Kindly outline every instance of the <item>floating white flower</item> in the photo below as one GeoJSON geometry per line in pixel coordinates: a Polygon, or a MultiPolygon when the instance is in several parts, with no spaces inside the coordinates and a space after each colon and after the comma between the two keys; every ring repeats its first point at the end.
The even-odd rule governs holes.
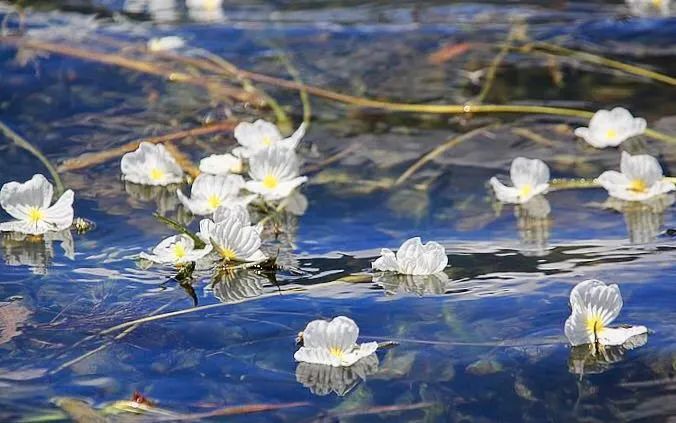
{"type": "Polygon", "coordinates": [[[216,252],[226,260],[245,262],[253,262],[267,259],[260,249],[261,244],[260,227],[251,226],[249,214],[243,206],[236,206],[232,208],[219,208],[214,214],[214,220],[205,219],[200,222],[200,231],[198,235],[205,243],[213,245],[216,252]]]}
{"type": "Polygon", "coordinates": [[[153,249],[152,254],[148,254],[143,251],[140,255],[141,258],[160,264],[169,264],[178,265],[196,261],[204,257],[212,250],[212,246],[208,244],[203,248],[199,249],[195,249],[194,240],[186,235],[181,234],[168,237],[163,240],[153,249]]]}
{"type": "Polygon", "coordinates": [[[16,220],[0,223],[0,231],[7,232],[17,232],[26,234],[37,235],[43,234],[49,231],[59,231],[70,228],[72,224],[74,211],[72,205],[74,198],[73,190],[66,191],[54,204],[50,206],[53,196],[53,187],[42,174],[36,174],[29,180],[23,183],[11,182],[4,184],[0,190],[0,206],[16,220]]]}
{"type": "Polygon", "coordinates": [[[306,123],[301,124],[299,128],[288,138],[283,138],[278,128],[273,124],[264,120],[260,119],[253,123],[245,122],[239,123],[234,130],[234,135],[241,147],[234,149],[233,154],[247,158],[261,150],[267,149],[273,146],[277,146],[293,150],[297,147],[305,133],[306,123]]]}
{"type": "Polygon", "coordinates": [[[376,260],[372,263],[372,269],[382,271],[390,271],[405,275],[431,275],[443,271],[448,264],[448,259],[444,247],[436,242],[432,241],[423,245],[420,237],[415,237],[404,242],[399,249],[396,254],[389,249],[385,248],[381,250],[381,257],[376,260]]]}
{"type": "Polygon", "coordinates": [[[670,16],[670,0],[625,0],[632,14],[638,16],[652,16],[657,15],[666,16],[670,16]]]}
{"type": "Polygon", "coordinates": [[[507,203],[511,203],[522,204],[527,202],[532,198],[547,191],[550,174],[548,166],[542,161],[538,159],[530,159],[518,157],[511,163],[510,174],[511,180],[514,186],[510,187],[504,185],[495,177],[490,178],[490,183],[494,190],[498,200],[507,203]]]}
{"type": "Polygon", "coordinates": [[[647,333],[647,328],[643,326],[636,326],[612,328],[608,327],[618,315],[622,307],[623,303],[619,288],[616,284],[607,286],[604,282],[597,280],[587,280],[575,286],[570,295],[570,303],[572,310],[570,317],[565,321],[565,334],[572,346],[588,344],[606,346],[616,346],[621,345],[634,336],[647,333]]]}
{"type": "Polygon", "coordinates": [[[214,213],[220,207],[232,207],[236,205],[246,205],[254,198],[253,196],[241,197],[237,196],[244,185],[244,181],[242,177],[238,175],[222,175],[200,174],[195,180],[191,188],[191,197],[187,198],[179,188],[176,192],[179,199],[194,215],[206,215],[214,213]]]}
{"type": "Polygon", "coordinates": [[[613,197],[628,201],[644,201],[659,195],[674,191],[676,187],[673,183],[664,179],[662,169],[658,162],[654,157],[647,155],[637,155],[633,156],[626,152],[622,152],[620,169],[622,173],[615,171],[606,171],[597,178],[598,182],[607,190],[609,195],[613,197]]]}
{"type": "Polygon", "coordinates": [[[284,147],[275,146],[259,151],[250,158],[249,167],[249,175],[253,180],[246,182],[246,189],[254,193],[262,195],[267,200],[276,200],[284,198],[290,195],[292,191],[306,181],[307,177],[299,176],[300,170],[300,161],[294,150],[284,147]]]}
{"type": "Polygon", "coordinates": [[[617,146],[627,139],[644,133],[646,128],[646,120],[642,118],[634,118],[629,111],[621,107],[618,107],[611,110],[599,110],[594,114],[589,123],[589,127],[580,127],[575,130],[575,135],[582,138],[591,145],[597,148],[603,148],[611,146],[617,146]]]}
{"type": "Polygon", "coordinates": [[[122,158],[121,163],[121,169],[124,179],[131,182],[144,185],[163,186],[175,183],[181,183],[183,179],[183,172],[175,160],[161,144],[154,144],[146,142],[142,142],[137,150],[133,152],[125,154],[122,158]]]}
{"type": "Polygon", "coordinates": [[[201,160],[199,166],[200,171],[206,173],[216,175],[221,175],[233,173],[242,173],[243,167],[242,159],[231,154],[213,154],[201,160]]]}
{"type": "Polygon", "coordinates": [[[190,18],[191,18],[197,21],[210,22],[223,20],[225,16],[222,5],[223,0],[186,0],[186,5],[190,18]]]}
{"type": "Polygon", "coordinates": [[[356,343],[360,330],[354,321],[344,316],[339,316],[328,322],[324,320],[316,320],[309,323],[303,332],[303,345],[294,355],[294,359],[299,362],[329,365],[335,367],[349,367],[361,359],[374,353],[378,347],[378,342],[370,342],[359,345],[356,343]]]}
{"type": "Polygon", "coordinates": [[[148,41],[147,46],[148,50],[152,52],[157,52],[173,50],[183,47],[185,45],[185,41],[181,37],[175,36],[164,36],[166,37],[153,38],[148,41]]]}

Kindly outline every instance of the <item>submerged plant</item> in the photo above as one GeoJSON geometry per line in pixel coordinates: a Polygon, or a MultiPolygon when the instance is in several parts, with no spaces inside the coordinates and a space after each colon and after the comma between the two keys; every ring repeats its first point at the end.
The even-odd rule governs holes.
{"type": "Polygon", "coordinates": [[[448,259],[444,247],[436,242],[432,241],[426,244],[422,244],[420,237],[415,237],[404,242],[399,249],[396,254],[392,250],[385,248],[381,250],[381,257],[376,260],[371,264],[374,270],[394,272],[405,275],[430,275],[441,272],[448,266],[448,259]]]}
{"type": "Polygon", "coordinates": [[[550,174],[548,166],[541,160],[537,159],[529,159],[522,157],[518,157],[512,161],[510,169],[510,176],[513,187],[506,186],[499,181],[496,177],[492,177],[489,182],[494,190],[498,200],[505,203],[509,203],[522,204],[527,202],[537,195],[545,193],[549,187],[549,183],[550,174]]]}
{"type": "Polygon", "coordinates": [[[179,188],[176,192],[179,199],[185,207],[187,207],[194,215],[207,215],[212,214],[220,207],[232,207],[236,205],[247,205],[253,198],[253,196],[239,197],[239,192],[244,186],[244,179],[239,175],[222,175],[200,174],[195,180],[191,188],[191,198],[186,197],[179,188]]]}
{"type": "Polygon", "coordinates": [[[163,239],[152,251],[152,254],[148,254],[143,251],[140,255],[141,258],[151,261],[155,263],[164,264],[180,265],[196,261],[203,258],[213,250],[211,244],[207,244],[204,248],[196,249],[193,239],[186,235],[180,234],[163,239]]]}
{"type": "Polygon", "coordinates": [[[613,171],[606,171],[597,178],[598,182],[607,190],[609,195],[622,200],[631,201],[644,201],[660,195],[665,194],[676,189],[674,184],[664,179],[662,169],[658,162],[654,157],[647,155],[635,155],[633,156],[626,152],[622,152],[620,168],[621,172],[613,171]]]}
{"type": "Polygon", "coordinates": [[[608,285],[599,280],[587,280],[575,286],[570,295],[570,303],[572,310],[570,317],[565,321],[565,334],[572,346],[589,344],[593,346],[617,346],[623,344],[635,336],[647,333],[646,326],[608,327],[618,316],[623,304],[619,288],[616,284],[608,285]]]}
{"type": "Polygon", "coordinates": [[[361,359],[374,353],[378,347],[378,342],[372,342],[360,344],[356,343],[360,330],[354,321],[344,316],[338,316],[329,322],[324,320],[315,320],[309,323],[302,333],[303,345],[294,355],[295,361],[313,364],[321,364],[336,367],[349,367],[361,359]]]}
{"type": "Polygon", "coordinates": [[[617,107],[609,111],[607,110],[599,110],[594,114],[589,123],[589,127],[580,127],[575,130],[575,135],[582,138],[591,145],[597,148],[613,147],[632,137],[640,135],[645,132],[647,124],[645,119],[641,118],[634,118],[628,110],[621,107],[617,107]]]}
{"type": "Polygon", "coordinates": [[[277,126],[265,120],[259,119],[253,123],[245,122],[239,123],[234,131],[234,135],[237,141],[241,146],[232,151],[237,156],[247,158],[262,150],[265,150],[274,146],[294,150],[298,145],[305,134],[306,123],[301,124],[297,130],[289,138],[283,138],[277,126]]]}
{"type": "Polygon", "coordinates": [[[164,186],[177,183],[182,183],[184,174],[182,170],[176,161],[169,153],[163,145],[142,142],[136,151],[124,155],[121,160],[121,169],[124,180],[143,185],[164,186]]]}
{"type": "Polygon", "coordinates": [[[74,198],[73,190],[66,191],[54,204],[50,206],[53,196],[53,186],[42,174],[36,174],[29,180],[23,183],[11,182],[4,184],[0,190],[0,206],[11,216],[16,220],[0,223],[0,231],[7,232],[15,232],[33,235],[39,235],[49,232],[59,231],[67,229],[72,225],[74,212],[72,205],[74,198]]]}
{"type": "Polygon", "coordinates": [[[265,200],[277,200],[282,199],[290,195],[294,189],[307,181],[307,177],[300,176],[300,160],[293,149],[278,146],[274,146],[259,151],[250,158],[249,167],[249,174],[252,180],[246,182],[245,188],[251,192],[261,195],[265,200]]]}
{"type": "Polygon", "coordinates": [[[200,222],[200,231],[197,235],[207,244],[212,245],[215,250],[224,260],[242,262],[254,262],[265,260],[266,256],[260,249],[261,243],[260,232],[261,228],[251,225],[249,214],[243,206],[236,206],[232,208],[219,208],[214,214],[214,220],[205,219],[200,222]]]}

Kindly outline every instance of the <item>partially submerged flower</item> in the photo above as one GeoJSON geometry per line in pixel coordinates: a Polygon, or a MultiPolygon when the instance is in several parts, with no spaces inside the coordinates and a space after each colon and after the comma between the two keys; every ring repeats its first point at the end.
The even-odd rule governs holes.
{"type": "Polygon", "coordinates": [[[246,189],[254,193],[259,194],[267,200],[278,200],[289,196],[293,190],[306,181],[308,177],[300,176],[300,161],[294,150],[282,147],[275,146],[259,151],[250,158],[249,167],[249,174],[252,180],[246,182],[246,189]]]}
{"type": "Polygon", "coordinates": [[[245,122],[239,123],[234,131],[234,135],[241,146],[232,152],[242,157],[249,157],[258,152],[269,148],[273,146],[294,150],[301,140],[305,133],[305,123],[301,124],[299,128],[288,138],[283,138],[278,128],[273,124],[264,120],[260,119],[253,123],[245,122]]]}
{"type": "Polygon", "coordinates": [[[674,191],[676,187],[673,183],[664,179],[662,169],[658,162],[654,157],[647,155],[637,155],[633,156],[626,152],[622,152],[621,163],[620,168],[622,172],[612,171],[606,171],[597,178],[598,182],[607,190],[609,195],[627,201],[644,201],[659,195],[674,191]]]}
{"type": "Polygon", "coordinates": [[[657,15],[666,16],[670,16],[670,0],[625,0],[632,14],[638,16],[652,16],[657,15]]]}
{"type": "Polygon", "coordinates": [[[349,367],[361,359],[374,353],[378,347],[378,342],[364,343],[360,345],[356,343],[360,330],[354,321],[344,316],[339,316],[328,322],[324,320],[316,320],[309,323],[303,332],[303,345],[294,355],[295,361],[313,364],[322,364],[337,367],[349,367]]]}
{"type": "Polygon", "coordinates": [[[431,275],[443,271],[448,264],[448,259],[444,247],[436,242],[432,241],[426,244],[422,244],[420,237],[415,237],[404,242],[399,249],[396,254],[389,249],[385,248],[381,250],[381,257],[376,260],[371,264],[374,270],[395,272],[406,275],[431,275]]]}
{"type": "Polygon", "coordinates": [[[222,258],[230,261],[247,262],[254,262],[267,259],[260,249],[261,244],[260,227],[252,226],[247,210],[241,206],[236,206],[232,208],[219,208],[214,215],[214,220],[205,219],[200,222],[200,231],[197,235],[206,243],[212,245],[214,249],[222,258]]]}
{"type": "Polygon", "coordinates": [[[494,190],[498,200],[505,203],[524,204],[537,195],[545,193],[549,187],[548,183],[550,175],[548,166],[541,160],[519,157],[513,160],[510,169],[510,177],[514,187],[509,187],[504,185],[495,177],[490,178],[490,183],[494,190]]]}
{"type": "Polygon", "coordinates": [[[645,119],[641,118],[634,118],[628,110],[621,107],[617,107],[609,111],[607,110],[599,110],[594,114],[589,123],[589,127],[580,127],[575,130],[575,135],[582,138],[591,145],[597,148],[603,148],[611,146],[617,146],[627,139],[644,133],[647,125],[645,119]]]}
{"type": "Polygon", "coordinates": [[[611,328],[609,324],[613,322],[621,310],[623,303],[619,288],[616,284],[608,285],[598,280],[587,280],[575,286],[570,295],[570,303],[572,310],[570,317],[565,321],[565,334],[572,346],[577,346],[586,344],[606,346],[617,346],[623,344],[633,337],[647,333],[647,328],[643,326],[635,326],[611,328]]]}
{"type": "Polygon", "coordinates": [[[148,50],[152,52],[156,52],[174,50],[182,47],[185,45],[185,41],[181,37],[175,36],[164,36],[166,37],[153,38],[148,41],[147,46],[148,50]]]}
{"type": "Polygon", "coordinates": [[[4,184],[0,190],[0,206],[16,220],[0,223],[0,231],[7,232],[17,232],[26,234],[37,235],[43,234],[49,231],[59,231],[67,229],[72,225],[74,212],[72,205],[74,198],[73,190],[66,191],[52,206],[53,187],[42,174],[36,174],[29,180],[23,183],[11,182],[4,184]]]}
{"type": "Polygon", "coordinates": [[[243,167],[242,159],[231,154],[227,153],[225,154],[214,154],[200,160],[199,167],[200,172],[216,175],[223,175],[233,173],[242,173],[243,167]]]}
{"type": "Polygon", "coordinates": [[[196,250],[193,239],[186,235],[181,234],[168,237],[163,240],[153,249],[152,254],[148,254],[143,251],[140,255],[141,258],[160,264],[169,264],[178,265],[196,261],[201,259],[211,252],[212,247],[209,243],[203,248],[196,250]]]}
{"type": "Polygon", "coordinates": [[[176,192],[179,199],[194,215],[208,215],[213,213],[220,207],[232,207],[236,205],[247,205],[254,197],[238,197],[240,191],[244,186],[244,181],[242,177],[238,175],[222,175],[200,174],[195,180],[191,188],[191,198],[186,197],[179,188],[176,192]]]}
{"type": "Polygon", "coordinates": [[[311,391],[314,395],[323,396],[333,393],[339,396],[344,396],[357,386],[361,381],[378,370],[379,361],[376,354],[371,354],[349,367],[336,367],[319,364],[299,363],[296,369],[296,380],[311,391]]]}
{"type": "Polygon", "coordinates": [[[175,160],[162,144],[154,144],[146,142],[142,142],[137,150],[133,152],[125,154],[122,158],[121,163],[121,169],[124,180],[143,185],[163,186],[175,183],[181,183],[183,179],[183,171],[175,160]]]}

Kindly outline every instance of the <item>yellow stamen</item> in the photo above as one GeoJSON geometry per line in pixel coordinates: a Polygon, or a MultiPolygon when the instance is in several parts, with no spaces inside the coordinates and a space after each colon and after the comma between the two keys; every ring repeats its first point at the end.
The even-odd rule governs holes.
{"type": "Polygon", "coordinates": [[[333,356],[340,359],[344,356],[344,351],[339,347],[330,347],[329,349],[329,353],[333,356]]]}
{"type": "Polygon", "coordinates": [[[262,183],[263,186],[268,189],[273,189],[277,187],[279,183],[278,179],[276,176],[272,175],[268,175],[263,178],[262,183]]]}
{"type": "Polygon", "coordinates": [[[224,258],[228,260],[233,260],[237,257],[235,251],[229,248],[219,248],[219,254],[224,258]]]}
{"type": "Polygon", "coordinates": [[[219,8],[221,4],[221,0],[204,0],[203,4],[203,8],[207,10],[215,10],[219,8]]]}
{"type": "Polygon", "coordinates": [[[151,169],[149,175],[150,179],[154,181],[158,181],[164,178],[165,173],[164,171],[156,167],[151,169]]]}
{"type": "Polygon", "coordinates": [[[211,209],[216,210],[222,203],[222,202],[221,198],[214,194],[212,194],[212,195],[208,197],[207,202],[209,206],[211,209]]]}
{"type": "Polygon", "coordinates": [[[186,255],[186,251],[184,245],[180,243],[177,243],[173,245],[173,250],[174,254],[177,259],[183,259],[186,255]]]}
{"type": "Polygon", "coordinates": [[[266,135],[262,137],[262,144],[267,147],[271,146],[272,144],[272,138],[266,135]]]}
{"type": "Polygon", "coordinates": [[[587,317],[586,323],[586,327],[588,332],[596,335],[600,334],[604,327],[603,323],[599,314],[595,314],[587,317]]]}
{"type": "Polygon", "coordinates": [[[44,219],[44,213],[40,208],[33,206],[28,209],[28,219],[31,223],[36,224],[44,219]]]}
{"type": "Polygon", "coordinates": [[[530,185],[523,185],[519,190],[518,194],[520,198],[524,198],[530,195],[533,190],[532,186],[530,185]]]}
{"type": "Polygon", "coordinates": [[[606,132],[606,138],[610,140],[617,138],[618,134],[616,130],[612,129],[608,129],[606,132]]]}
{"type": "Polygon", "coordinates": [[[652,0],[652,3],[655,8],[661,8],[662,4],[662,0],[652,0]]]}
{"type": "Polygon", "coordinates": [[[633,191],[639,193],[645,193],[648,189],[646,182],[641,179],[637,179],[633,180],[629,183],[628,190],[633,191]]]}

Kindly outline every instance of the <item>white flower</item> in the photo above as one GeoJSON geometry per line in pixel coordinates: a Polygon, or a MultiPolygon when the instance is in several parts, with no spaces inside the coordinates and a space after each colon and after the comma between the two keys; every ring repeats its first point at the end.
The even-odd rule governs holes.
{"type": "Polygon", "coordinates": [[[222,6],[223,0],[186,0],[186,6],[188,9],[188,13],[191,18],[198,21],[216,21],[224,19],[225,17],[222,6]]]}
{"type": "Polygon", "coordinates": [[[164,36],[166,37],[154,38],[150,39],[147,44],[148,51],[155,52],[174,50],[182,47],[185,45],[185,41],[181,37],[175,36],[164,36]]]}
{"type": "Polygon", "coordinates": [[[253,180],[246,183],[246,189],[254,193],[262,195],[267,200],[276,200],[284,198],[290,195],[292,191],[306,181],[307,177],[299,176],[300,170],[300,161],[294,150],[282,147],[274,146],[273,147],[261,150],[255,154],[250,158],[249,168],[249,175],[253,180]]]}
{"type": "Polygon", "coordinates": [[[646,120],[642,118],[634,118],[629,111],[620,107],[609,110],[600,110],[595,113],[591,119],[588,127],[580,127],[574,130],[575,135],[582,138],[596,148],[603,148],[611,146],[617,146],[625,140],[634,136],[641,135],[646,129],[646,120]]]}
{"type": "Polygon", "coordinates": [[[597,181],[607,190],[609,195],[627,201],[644,201],[656,196],[667,193],[676,189],[674,184],[664,179],[662,169],[658,162],[655,158],[648,155],[637,155],[633,156],[626,152],[622,152],[620,169],[622,173],[615,171],[606,171],[598,177],[597,181]]]}
{"type": "Polygon", "coordinates": [[[200,231],[198,235],[205,243],[213,245],[214,249],[225,259],[242,262],[253,262],[267,259],[260,249],[261,244],[260,227],[251,226],[250,218],[245,208],[241,206],[236,206],[232,208],[218,208],[214,215],[214,220],[205,219],[200,222],[200,231]]]}
{"type": "Polygon", "coordinates": [[[378,342],[370,342],[359,345],[356,343],[360,330],[354,321],[344,316],[339,316],[328,322],[324,320],[316,320],[309,323],[303,332],[303,345],[294,355],[294,359],[299,362],[329,365],[335,367],[349,367],[361,359],[374,353],[378,347],[378,342]]]}
{"type": "Polygon", "coordinates": [[[613,328],[607,327],[618,316],[623,304],[618,285],[614,284],[607,286],[604,282],[597,280],[587,280],[575,286],[570,295],[570,303],[572,310],[570,317],[565,321],[565,334],[572,346],[598,343],[603,346],[615,346],[624,344],[631,337],[647,333],[647,328],[643,326],[636,326],[613,328]]]}
{"type": "Polygon", "coordinates": [[[278,128],[273,124],[264,120],[260,119],[253,123],[245,122],[240,122],[234,130],[234,135],[237,141],[242,147],[237,148],[232,152],[236,155],[247,158],[261,150],[267,149],[273,146],[277,146],[293,150],[297,147],[305,133],[306,123],[301,124],[299,128],[288,138],[283,138],[278,128]]]}
{"type": "Polygon", "coordinates": [[[49,231],[60,231],[68,228],[72,225],[74,212],[72,205],[74,198],[73,190],[68,190],[50,207],[53,196],[53,187],[42,174],[37,174],[25,183],[10,182],[3,185],[0,191],[0,206],[16,220],[0,223],[0,231],[7,232],[17,232],[26,234],[37,235],[43,234],[49,231]]]}
{"type": "Polygon", "coordinates": [[[168,237],[163,240],[153,249],[152,254],[143,253],[139,254],[141,258],[160,264],[172,264],[177,265],[196,261],[207,255],[212,249],[211,244],[207,244],[203,249],[195,249],[194,243],[193,239],[186,235],[181,234],[168,237]]]}
{"type": "Polygon", "coordinates": [[[431,275],[442,271],[446,268],[448,261],[444,247],[436,242],[433,241],[423,245],[420,237],[415,237],[404,242],[399,249],[396,254],[389,249],[385,248],[381,250],[381,257],[376,260],[371,264],[374,270],[395,272],[406,275],[431,275]]]}
{"type": "Polygon", "coordinates": [[[236,205],[246,205],[254,198],[253,196],[243,197],[238,197],[239,192],[244,186],[244,181],[242,177],[238,175],[221,175],[199,174],[195,180],[191,188],[191,197],[187,198],[179,188],[176,192],[179,199],[194,215],[206,215],[214,213],[220,207],[232,207],[236,205]]]}
{"type": "Polygon", "coordinates": [[[545,193],[549,186],[548,182],[550,175],[548,166],[542,161],[538,159],[530,159],[518,157],[511,163],[510,174],[511,180],[514,186],[510,187],[504,185],[495,177],[490,178],[490,183],[494,190],[498,200],[507,203],[513,203],[522,204],[527,202],[532,198],[540,194],[545,193]]]}
{"type": "Polygon", "coordinates": [[[183,172],[180,167],[174,159],[168,152],[163,145],[143,142],[136,151],[123,155],[121,162],[121,170],[123,175],[123,179],[135,183],[144,185],[163,186],[175,183],[181,183],[183,179],[183,172]]]}
{"type": "Polygon", "coordinates": [[[626,2],[629,7],[632,14],[639,16],[651,16],[653,15],[670,16],[670,0],[626,0],[626,2]]]}
{"type": "Polygon", "coordinates": [[[231,154],[220,154],[222,155],[213,154],[201,160],[199,166],[199,170],[204,173],[218,175],[222,175],[232,173],[241,173],[243,170],[243,166],[242,159],[231,154]]]}

